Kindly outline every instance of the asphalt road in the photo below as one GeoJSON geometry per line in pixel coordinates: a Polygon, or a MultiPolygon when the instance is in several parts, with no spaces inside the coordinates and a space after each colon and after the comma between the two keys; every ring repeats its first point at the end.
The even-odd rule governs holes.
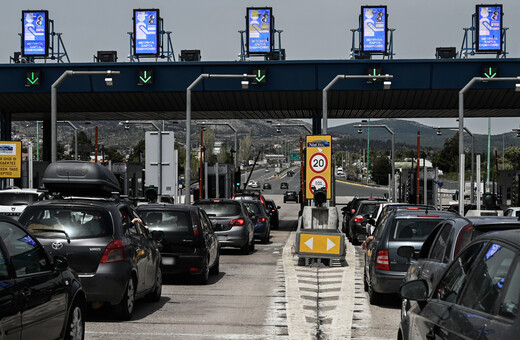
{"type": "Polygon", "coordinates": [[[400,302],[397,298],[389,299],[385,305],[376,307],[368,305],[368,300],[362,284],[362,251],[357,247],[347,244],[347,264],[321,268],[311,268],[297,265],[297,256],[293,255],[294,232],[296,228],[299,205],[295,203],[282,204],[282,195],[267,195],[280,205],[280,229],[272,231],[271,243],[264,245],[257,242],[255,253],[248,255],[240,255],[237,249],[223,249],[219,276],[211,276],[208,286],[195,285],[184,277],[166,277],[163,289],[163,295],[159,303],[137,302],[132,320],[127,322],[114,321],[109,308],[89,312],[86,327],[86,339],[304,339],[387,339],[396,337],[398,327],[400,302]]]}

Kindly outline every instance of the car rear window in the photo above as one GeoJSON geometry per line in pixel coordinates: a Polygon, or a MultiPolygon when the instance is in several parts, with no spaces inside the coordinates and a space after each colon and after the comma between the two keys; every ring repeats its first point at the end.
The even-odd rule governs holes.
{"type": "Polygon", "coordinates": [[[240,205],[237,201],[237,203],[215,202],[207,203],[197,203],[197,206],[201,207],[205,211],[208,216],[213,216],[217,217],[226,216],[234,216],[242,214],[241,213],[240,205]]]}
{"type": "Polygon", "coordinates": [[[15,205],[29,205],[34,203],[38,201],[38,193],[15,193],[11,192],[9,193],[0,193],[0,205],[12,206],[15,205]]]}
{"type": "Polygon", "coordinates": [[[416,218],[410,219],[396,219],[393,226],[390,239],[399,241],[403,240],[418,241],[424,241],[428,237],[435,227],[441,220],[436,218],[416,218]]]}
{"type": "Polygon", "coordinates": [[[237,200],[259,200],[259,196],[253,195],[241,195],[239,196],[235,196],[234,199],[237,200]]]}
{"type": "Polygon", "coordinates": [[[359,214],[364,215],[370,214],[368,215],[370,215],[374,213],[379,206],[381,204],[363,204],[360,208],[359,214]]]}
{"type": "Polygon", "coordinates": [[[91,238],[109,236],[113,234],[113,225],[111,217],[107,211],[100,209],[65,207],[36,207],[32,206],[25,210],[19,221],[23,225],[31,232],[38,237],[66,238],[67,236],[72,239],[91,238]]]}
{"type": "Polygon", "coordinates": [[[245,206],[247,207],[248,211],[254,213],[254,214],[258,214],[263,213],[258,205],[258,204],[251,202],[244,202],[245,206]]]}
{"type": "Polygon", "coordinates": [[[189,216],[188,212],[182,211],[178,211],[164,210],[160,211],[156,210],[141,210],[140,208],[139,212],[145,224],[151,229],[156,229],[161,230],[167,232],[172,232],[185,233],[190,231],[191,224],[191,220],[189,216]]]}

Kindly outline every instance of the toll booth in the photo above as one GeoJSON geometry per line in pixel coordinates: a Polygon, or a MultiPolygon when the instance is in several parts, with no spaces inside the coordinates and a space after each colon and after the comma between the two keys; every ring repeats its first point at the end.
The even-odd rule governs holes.
{"type": "Polygon", "coordinates": [[[222,163],[218,163],[214,165],[208,166],[207,171],[207,182],[208,198],[231,198],[233,194],[234,190],[235,177],[234,168],[233,164],[222,163]]]}
{"type": "MultiPolygon", "coordinates": [[[[398,202],[405,202],[411,204],[415,204],[417,198],[416,194],[417,184],[417,172],[416,168],[402,169],[399,177],[398,190],[398,202]]],[[[434,193],[435,177],[435,168],[427,168],[427,199],[426,204],[435,205],[434,193]]],[[[419,195],[420,203],[423,204],[424,200],[424,169],[422,166],[420,170],[419,183],[420,181],[419,195]]]]}
{"type": "Polygon", "coordinates": [[[497,192],[500,199],[500,204],[502,208],[509,207],[509,206],[516,207],[520,206],[520,188],[519,184],[520,178],[520,170],[502,170],[498,171],[497,192]]]}

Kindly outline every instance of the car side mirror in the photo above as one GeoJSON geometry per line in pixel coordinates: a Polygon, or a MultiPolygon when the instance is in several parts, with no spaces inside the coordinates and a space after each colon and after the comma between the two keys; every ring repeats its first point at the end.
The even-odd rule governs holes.
{"type": "Polygon", "coordinates": [[[277,206],[278,211],[280,209],[282,208],[279,206],[277,206]]]}
{"type": "Polygon", "coordinates": [[[367,223],[372,225],[373,226],[374,226],[376,222],[375,222],[374,218],[369,218],[367,222],[367,223]]]}
{"type": "Polygon", "coordinates": [[[159,230],[154,230],[156,231],[152,231],[151,236],[152,234],[152,239],[157,242],[162,242],[164,239],[164,232],[159,230]]]}
{"type": "Polygon", "coordinates": [[[57,270],[62,272],[63,271],[67,270],[68,266],[69,267],[67,259],[63,256],[59,255],[55,255],[53,259],[54,261],[54,265],[57,270]]]}
{"type": "Polygon", "coordinates": [[[398,248],[397,253],[400,256],[408,259],[415,258],[415,248],[411,246],[403,246],[398,248]]]}
{"type": "Polygon", "coordinates": [[[428,286],[425,280],[420,279],[416,280],[409,281],[401,285],[399,290],[399,294],[402,299],[406,299],[415,301],[422,302],[426,301],[428,297],[428,286]]]}

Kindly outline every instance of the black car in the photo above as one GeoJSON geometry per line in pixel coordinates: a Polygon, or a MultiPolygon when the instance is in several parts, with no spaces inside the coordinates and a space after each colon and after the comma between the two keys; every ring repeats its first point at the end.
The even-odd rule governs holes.
{"type": "Polygon", "coordinates": [[[37,239],[17,222],[5,217],[0,217],[0,326],[2,339],[84,339],[85,328],[86,297],[77,274],[69,269],[67,261],[63,256],[56,256],[52,259],[37,239]]]}
{"type": "Polygon", "coordinates": [[[368,243],[365,255],[364,276],[364,289],[368,291],[370,304],[375,304],[379,303],[384,294],[396,294],[407,272],[410,262],[408,258],[398,255],[398,248],[405,246],[411,246],[418,251],[424,242],[440,221],[457,215],[450,212],[422,210],[395,210],[384,216],[374,231],[374,239],[368,243]]]}
{"type": "Polygon", "coordinates": [[[60,255],[66,257],[71,268],[78,273],[87,296],[87,301],[94,309],[106,303],[110,304],[119,318],[127,320],[131,318],[135,300],[144,297],[157,302],[161,296],[162,287],[161,258],[156,242],[148,230],[140,221],[139,216],[131,205],[118,197],[110,198],[119,188],[117,179],[107,168],[94,163],[74,161],[52,162],[46,169],[43,180],[45,187],[51,192],[60,194],[39,202],[26,208],[20,217],[19,222],[35,235],[51,256],[60,255]]]}
{"type": "Polygon", "coordinates": [[[361,201],[369,200],[370,201],[375,201],[386,202],[387,200],[386,198],[378,197],[358,197],[356,196],[344,207],[341,209],[343,217],[342,224],[342,230],[346,231],[348,227],[350,220],[354,215],[356,212],[361,201]]]}
{"type": "Polygon", "coordinates": [[[220,247],[211,222],[205,212],[201,208],[191,205],[156,204],[139,205],[137,210],[150,231],[162,231],[165,235],[159,246],[162,258],[161,266],[163,274],[172,274],[187,273],[192,276],[197,283],[206,285],[210,274],[218,275],[219,271],[220,255],[220,247]]]}
{"type": "Polygon", "coordinates": [[[283,202],[285,203],[288,201],[293,201],[297,203],[298,203],[298,193],[295,191],[287,191],[284,193],[283,202]]]}
{"type": "Polygon", "coordinates": [[[248,254],[254,251],[255,246],[254,237],[254,225],[251,220],[252,214],[249,213],[242,200],[216,199],[205,199],[194,202],[195,205],[203,209],[212,222],[216,234],[221,247],[231,247],[240,248],[242,254],[248,254]]]}
{"type": "Polygon", "coordinates": [[[400,324],[397,339],[517,339],[520,332],[520,312],[518,307],[520,303],[520,230],[503,231],[486,233],[473,240],[454,260],[440,278],[439,282],[430,293],[428,283],[422,279],[405,282],[400,288],[401,298],[418,302],[416,308],[411,308],[400,324]]]}
{"type": "Polygon", "coordinates": [[[270,216],[271,223],[271,227],[274,229],[278,229],[279,227],[279,211],[277,210],[281,209],[281,207],[276,205],[274,201],[267,198],[266,203],[267,208],[270,216]]]}
{"type": "Polygon", "coordinates": [[[353,217],[349,221],[347,228],[344,232],[354,245],[359,243],[363,241],[367,238],[368,234],[367,230],[366,225],[369,220],[374,212],[378,209],[381,204],[381,201],[371,200],[364,200],[359,202],[358,207],[353,217]]]}
{"type": "MultiPolygon", "coordinates": [[[[466,245],[467,245],[476,237],[486,232],[515,229],[520,229],[520,222],[517,218],[507,217],[454,217],[442,221],[434,230],[426,240],[418,254],[410,247],[401,247],[397,253],[404,257],[417,259],[410,266],[404,279],[405,282],[417,279],[425,279],[430,289],[435,285],[446,268],[466,245]]],[[[404,317],[410,307],[409,301],[403,299],[402,304],[402,317],[404,317]]]]}
{"type": "Polygon", "coordinates": [[[288,189],[289,187],[287,182],[282,182],[280,185],[280,189],[288,189]]]}
{"type": "Polygon", "coordinates": [[[272,188],[270,183],[264,182],[263,187],[263,189],[270,189],[272,188]]]}

